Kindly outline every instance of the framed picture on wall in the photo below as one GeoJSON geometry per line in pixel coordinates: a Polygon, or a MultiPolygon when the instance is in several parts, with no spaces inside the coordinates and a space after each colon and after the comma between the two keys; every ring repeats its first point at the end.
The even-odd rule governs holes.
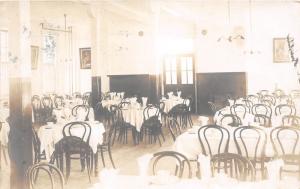
{"type": "Polygon", "coordinates": [[[287,38],[274,38],[273,41],[273,62],[276,63],[286,63],[291,61],[290,56],[289,48],[288,45],[287,38]]]}
{"type": "Polygon", "coordinates": [[[39,47],[37,46],[31,46],[31,68],[32,70],[36,70],[37,68],[38,63],[39,47]]]}
{"type": "Polygon", "coordinates": [[[80,57],[80,68],[83,69],[91,69],[91,48],[81,48],[79,49],[80,57]]]}

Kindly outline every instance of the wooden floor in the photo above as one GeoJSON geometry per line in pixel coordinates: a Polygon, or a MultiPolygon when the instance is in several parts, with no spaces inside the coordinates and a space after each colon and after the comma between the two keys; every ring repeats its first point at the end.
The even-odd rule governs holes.
{"type": "MultiPolygon", "coordinates": [[[[173,140],[166,127],[162,129],[165,134],[166,140],[162,143],[161,147],[158,142],[155,144],[149,144],[141,143],[138,145],[133,145],[132,140],[129,140],[127,144],[123,144],[115,143],[112,148],[113,158],[116,165],[119,170],[119,174],[134,175],[138,175],[138,167],[136,159],[142,155],[149,153],[154,153],[160,151],[167,150],[171,150],[173,146],[173,140]]],[[[93,183],[99,182],[99,178],[92,175],[92,184],[89,183],[88,176],[86,171],[81,172],[79,162],[75,161],[73,165],[72,163],[71,174],[68,182],[66,185],[66,189],[78,189],[76,188],[84,189],[88,188],[93,185],[93,183]]],[[[9,165],[5,165],[2,158],[2,168],[0,171],[0,189],[4,189],[9,188],[9,184],[10,172],[9,165]]],[[[108,168],[112,168],[108,157],[105,153],[106,167],[108,168]]],[[[103,167],[99,153],[99,172],[103,167]]],[[[198,123],[197,122],[197,116],[193,116],[194,124],[198,123]]],[[[43,184],[40,188],[47,188],[47,184],[43,184]]],[[[131,138],[129,134],[129,138],[131,138]]]]}

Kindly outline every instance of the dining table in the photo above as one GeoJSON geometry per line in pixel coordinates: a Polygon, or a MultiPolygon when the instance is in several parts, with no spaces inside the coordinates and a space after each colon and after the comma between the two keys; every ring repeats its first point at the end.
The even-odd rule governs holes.
{"type": "Polygon", "coordinates": [[[272,179],[256,181],[252,182],[248,181],[239,181],[229,177],[224,174],[220,174],[205,179],[193,178],[189,179],[185,178],[178,178],[173,176],[167,175],[149,176],[127,175],[120,175],[112,175],[99,177],[99,181],[92,186],[87,189],[122,189],[126,188],[135,189],[177,189],[190,188],[213,189],[264,189],[268,188],[277,189],[283,189],[287,188],[292,189],[299,189],[299,182],[296,178],[286,177],[281,180],[272,180],[272,179]]]}
{"type": "Polygon", "coordinates": [[[167,113],[175,106],[179,104],[182,104],[184,101],[185,100],[180,97],[176,96],[170,96],[170,98],[166,99],[167,98],[163,98],[159,101],[164,102],[165,106],[163,111],[166,113],[167,113]]]}
{"type": "MultiPolygon", "coordinates": [[[[177,137],[173,147],[174,150],[183,154],[190,160],[196,160],[199,155],[204,153],[199,140],[198,131],[201,126],[198,125],[194,125],[194,126],[183,133],[177,137]]],[[[255,149],[256,145],[257,136],[255,133],[247,132],[243,134],[243,137],[245,144],[255,144],[246,146],[249,154],[254,154],[255,149]]],[[[271,158],[276,156],[276,152],[274,151],[272,143],[270,139],[270,133],[273,128],[263,128],[267,136],[266,139],[266,143],[264,155],[271,158]]],[[[218,150],[220,139],[220,132],[207,132],[207,138],[210,142],[210,145],[212,152],[217,152],[218,150]]],[[[239,153],[235,143],[234,138],[234,131],[237,127],[225,127],[229,132],[229,136],[230,136],[229,140],[228,153],[239,153]]],[[[293,146],[294,138],[288,135],[292,133],[287,133],[283,139],[285,144],[292,144],[286,146],[285,149],[286,151],[290,151],[293,146]]],[[[296,150],[300,151],[300,145],[296,146],[296,150]]],[[[225,145],[221,145],[221,150],[224,150],[225,145]]],[[[224,139],[227,139],[225,135],[224,134],[224,139]]],[[[260,157],[260,155],[257,156],[260,157]]],[[[241,136],[236,136],[239,137],[241,136]]]]}

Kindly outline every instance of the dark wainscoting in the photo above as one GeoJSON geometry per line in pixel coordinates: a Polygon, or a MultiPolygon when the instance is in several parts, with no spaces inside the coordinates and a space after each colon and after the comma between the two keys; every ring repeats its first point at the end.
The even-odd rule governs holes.
{"type": "Polygon", "coordinates": [[[198,113],[201,114],[207,115],[211,114],[207,102],[210,101],[214,102],[219,107],[225,106],[227,97],[235,98],[246,96],[247,92],[247,77],[245,72],[226,72],[222,73],[196,73],[197,83],[197,98],[198,102],[197,105],[198,109],[198,113]]]}
{"type": "Polygon", "coordinates": [[[140,75],[109,75],[109,81],[110,91],[119,92],[125,92],[125,97],[130,97],[136,95],[140,96],[141,97],[145,96],[148,97],[148,102],[151,103],[157,103],[158,101],[158,97],[159,91],[161,87],[159,84],[159,77],[158,79],[156,75],[142,74],[138,74],[140,75]]]}
{"type": "Polygon", "coordinates": [[[95,119],[97,120],[99,119],[101,110],[100,109],[96,109],[96,105],[101,99],[100,100],[101,94],[101,77],[99,76],[93,76],[92,79],[92,91],[91,96],[92,102],[92,106],[94,109],[95,115],[95,119]]]}

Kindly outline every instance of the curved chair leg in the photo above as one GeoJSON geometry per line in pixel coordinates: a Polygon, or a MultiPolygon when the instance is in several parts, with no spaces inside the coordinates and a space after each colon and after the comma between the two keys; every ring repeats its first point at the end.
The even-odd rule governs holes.
{"type": "Polygon", "coordinates": [[[90,184],[91,182],[91,178],[90,173],[91,175],[91,169],[90,165],[91,163],[91,159],[89,154],[86,154],[87,157],[84,159],[86,159],[87,169],[89,180],[90,184]]]}
{"type": "Polygon", "coordinates": [[[105,167],[105,162],[103,152],[103,150],[101,146],[100,149],[101,156],[103,167],[105,167]]]}
{"type": "Polygon", "coordinates": [[[110,146],[108,146],[108,152],[110,160],[114,169],[116,168],[112,157],[110,146]]]}

